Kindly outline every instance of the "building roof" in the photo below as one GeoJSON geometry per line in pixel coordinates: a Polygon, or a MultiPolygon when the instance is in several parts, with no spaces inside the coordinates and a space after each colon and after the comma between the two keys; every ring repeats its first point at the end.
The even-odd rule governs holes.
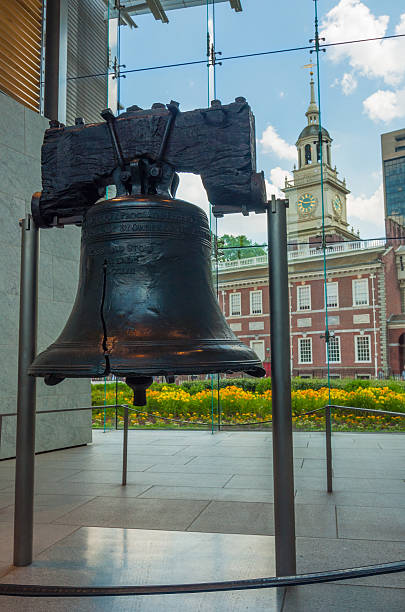
{"type": "MultiPolygon", "coordinates": [[[[165,11],[188,8],[196,6],[206,5],[206,0],[126,0],[120,12],[121,19],[133,27],[137,25],[132,21],[132,16],[151,13],[156,20],[160,20],[166,24],[169,20],[165,11]]],[[[231,8],[238,12],[242,11],[241,0],[214,0],[215,3],[224,2],[229,2],[231,8]]],[[[109,19],[118,17],[118,10],[112,7],[114,3],[109,0],[104,0],[107,6],[110,1],[109,19]]]]}
{"type": "MultiPolygon", "coordinates": [[[[307,125],[301,132],[298,138],[298,140],[310,136],[318,137],[319,129],[319,125],[315,124],[311,124],[313,125],[307,125]]],[[[328,132],[325,128],[322,127],[322,136],[331,140],[331,138],[328,132]]]]}
{"type": "Polygon", "coordinates": [[[405,313],[400,313],[402,314],[393,314],[389,317],[388,322],[389,323],[399,323],[404,325],[404,331],[405,329],[405,313]]]}

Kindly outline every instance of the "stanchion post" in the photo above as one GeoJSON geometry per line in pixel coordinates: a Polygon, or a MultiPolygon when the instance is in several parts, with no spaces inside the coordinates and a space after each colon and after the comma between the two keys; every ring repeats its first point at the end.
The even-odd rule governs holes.
{"type": "Polygon", "coordinates": [[[277,199],[273,196],[267,209],[269,261],[270,322],[271,340],[272,411],[273,435],[273,458],[274,504],[276,571],[276,576],[296,575],[296,565],[293,453],[291,394],[289,305],[286,218],[286,209],[289,201],[277,199]]]}
{"type": "Polygon", "coordinates": [[[124,420],[123,443],[123,454],[122,477],[122,484],[124,487],[127,483],[127,460],[128,438],[128,427],[129,413],[128,406],[124,406],[124,420]]]}
{"type": "Polygon", "coordinates": [[[34,495],[35,443],[36,383],[35,377],[28,376],[28,369],[35,357],[36,351],[37,320],[38,284],[38,251],[39,246],[38,229],[35,225],[31,215],[27,215],[20,223],[21,227],[21,266],[20,289],[19,340],[18,371],[17,418],[16,453],[15,494],[14,533],[14,566],[25,566],[32,563],[33,549],[33,517],[34,495]]]}
{"type": "Polygon", "coordinates": [[[325,422],[326,444],[326,453],[327,475],[327,492],[330,493],[333,491],[332,468],[332,456],[331,433],[331,407],[329,404],[325,409],[325,422]]]}

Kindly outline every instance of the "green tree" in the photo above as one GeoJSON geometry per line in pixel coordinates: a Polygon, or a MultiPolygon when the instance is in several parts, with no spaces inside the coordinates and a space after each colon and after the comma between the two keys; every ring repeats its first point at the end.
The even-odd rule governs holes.
{"type": "Polygon", "coordinates": [[[266,251],[256,243],[249,239],[244,235],[232,236],[234,235],[225,234],[218,238],[217,247],[218,245],[218,259],[221,261],[228,261],[237,259],[241,259],[259,256],[266,255],[266,251]]]}

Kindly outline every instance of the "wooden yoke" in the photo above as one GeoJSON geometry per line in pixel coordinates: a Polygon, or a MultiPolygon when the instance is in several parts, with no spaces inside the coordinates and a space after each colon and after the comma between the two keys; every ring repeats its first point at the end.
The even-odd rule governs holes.
{"type": "MultiPolygon", "coordinates": [[[[84,212],[105,194],[105,187],[116,182],[113,176],[118,167],[129,167],[132,161],[142,159],[152,162],[158,159],[170,112],[163,104],[154,104],[151,109],[143,110],[136,106],[128,108],[126,112],[114,118],[114,130],[119,146],[119,159],[111,135],[111,126],[104,122],[85,125],[79,118],[74,126],[66,127],[55,122],[51,122],[51,128],[46,131],[42,148],[42,192],[33,195],[33,213],[39,226],[45,227],[61,223],[80,223],[84,212]]],[[[200,175],[216,216],[237,212],[264,212],[266,199],[263,173],[256,173],[255,129],[253,113],[244,98],[240,97],[230,104],[224,106],[218,101],[213,101],[210,109],[198,109],[177,114],[165,146],[164,161],[177,172],[188,172],[200,175]]]]}

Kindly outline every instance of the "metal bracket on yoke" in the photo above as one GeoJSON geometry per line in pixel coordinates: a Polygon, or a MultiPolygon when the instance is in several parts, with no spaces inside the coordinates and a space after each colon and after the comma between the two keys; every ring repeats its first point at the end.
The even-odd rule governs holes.
{"type": "Polygon", "coordinates": [[[121,147],[115,127],[116,118],[110,108],[102,111],[101,116],[106,120],[110,134],[118,165],[112,174],[117,190],[117,196],[141,193],[151,195],[159,194],[174,197],[179,181],[178,177],[173,166],[167,164],[164,160],[164,156],[167,146],[169,137],[177,115],[179,111],[179,103],[172,100],[167,106],[169,114],[162,140],[157,156],[154,160],[148,156],[144,156],[139,159],[132,160],[128,165],[124,160],[121,147]]]}

